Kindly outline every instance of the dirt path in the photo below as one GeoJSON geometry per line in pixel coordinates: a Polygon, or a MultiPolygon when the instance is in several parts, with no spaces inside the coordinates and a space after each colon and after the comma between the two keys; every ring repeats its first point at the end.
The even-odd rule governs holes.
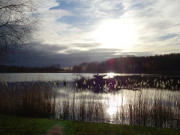
{"type": "Polygon", "coordinates": [[[62,132],[61,126],[57,125],[56,125],[50,129],[47,133],[46,135],[63,135],[62,132]]]}

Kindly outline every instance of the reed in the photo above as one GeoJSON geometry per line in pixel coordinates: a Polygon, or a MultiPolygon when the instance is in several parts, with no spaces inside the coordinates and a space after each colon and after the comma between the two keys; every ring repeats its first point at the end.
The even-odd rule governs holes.
{"type": "Polygon", "coordinates": [[[159,127],[174,128],[179,128],[179,124],[180,116],[179,118],[180,107],[179,102],[180,104],[180,99],[171,95],[170,97],[170,94],[168,98],[165,102],[163,98],[163,93],[159,93],[161,94],[155,92],[151,99],[147,99],[146,96],[146,91],[145,93],[137,92],[133,98],[132,96],[132,100],[127,102],[126,104],[123,104],[123,98],[122,96],[122,101],[120,106],[117,106],[117,108],[116,112],[112,115],[108,114],[107,109],[107,102],[102,102],[104,101],[100,100],[102,94],[100,94],[100,92],[98,97],[96,93],[97,98],[88,98],[87,96],[83,96],[80,98],[77,96],[72,97],[69,95],[63,103],[63,100],[60,101],[62,105],[59,109],[61,110],[65,110],[65,112],[63,111],[58,111],[60,112],[59,116],[64,116],[60,118],[62,118],[79,121],[94,122],[105,122],[117,124],[123,124],[145,126],[159,127]]]}
{"type": "Polygon", "coordinates": [[[79,79],[75,80],[75,81],[74,85],[75,89],[82,89],[80,90],[86,89],[90,89],[95,92],[103,92],[104,90],[105,89],[110,92],[112,91],[116,91],[124,89],[134,90],[141,89],[147,88],[145,89],[154,88],[158,89],[175,90],[180,90],[180,78],[177,76],[172,77],[160,76],[145,76],[141,75],[125,76],[116,76],[113,78],[103,78],[102,75],[97,75],[93,78],[88,78],[82,77],[79,79]]]}
{"type": "Polygon", "coordinates": [[[140,93],[138,96],[133,102],[129,102],[128,107],[129,108],[125,108],[128,110],[129,117],[128,115],[129,124],[134,125],[150,126],[157,127],[168,127],[179,128],[179,127],[178,123],[180,119],[179,114],[179,109],[178,104],[180,101],[179,97],[178,99],[177,97],[176,102],[172,102],[175,101],[173,96],[169,96],[169,97],[165,102],[162,97],[163,95],[163,93],[160,94],[162,95],[157,95],[156,92],[154,98],[153,95],[151,101],[150,101],[145,98],[140,93]]]}
{"type": "Polygon", "coordinates": [[[107,107],[110,106],[108,97],[107,99],[102,96],[107,95],[115,95],[119,93],[94,93],[89,91],[85,92],[84,91],[78,92],[74,90],[71,90],[68,92],[68,88],[63,90],[69,94],[62,95],[64,96],[56,97],[57,93],[57,89],[52,89],[52,87],[47,84],[35,83],[25,83],[25,85],[16,85],[12,87],[7,85],[1,85],[0,94],[0,114],[9,114],[25,116],[32,117],[54,117],[60,119],[80,121],[93,122],[106,122],[120,124],[125,124],[145,126],[162,127],[175,128],[179,128],[180,122],[180,100],[179,96],[171,95],[172,94],[166,95],[163,91],[159,92],[155,91],[149,100],[146,96],[150,90],[143,91],[132,91],[134,94],[130,101],[124,102],[125,98],[122,94],[120,101],[122,100],[120,105],[116,106],[115,114],[110,115],[107,111],[107,107]],[[163,99],[166,97],[166,100],[163,99]]]}
{"type": "Polygon", "coordinates": [[[13,87],[7,85],[3,86],[1,86],[0,91],[0,113],[3,114],[9,114],[25,116],[34,117],[51,117],[55,115],[55,95],[54,91],[52,91],[48,85],[42,85],[39,83],[34,84],[34,83],[28,84],[30,83],[26,83],[23,85],[16,85],[13,87]]]}

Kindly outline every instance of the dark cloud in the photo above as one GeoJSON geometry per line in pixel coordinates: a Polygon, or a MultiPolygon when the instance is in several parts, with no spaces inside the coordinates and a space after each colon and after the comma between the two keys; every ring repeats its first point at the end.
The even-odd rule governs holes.
{"type": "MultiPolygon", "coordinates": [[[[122,50],[112,49],[107,49],[101,48],[97,49],[93,49],[86,51],[82,51],[78,50],[74,51],[66,51],[68,52],[67,54],[59,53],[58,52],[58,51],[67,49],[67,47],[64,47],[56,45],[50,45],[34,43],[18,50],[16,50],[12,53],[10,54],[8,54],[8,60],[2,61],[1,60],[1,64],[15,65],[22,66],[27,66],[32,67],[37,66],[39,67],[44,66],[48,66],[54,64],[60,64],[62,67],[71,66],[82,63],[82,62],[101,61],[105,60],[111,57],[115,57],[114,54],[121,51],[122,50]]],[[[84,46],[81,44],[79,44],[80,47],[84,46]]]]}
{"type": "MultiPolygon", "coordinates": [[[[59,64],[63,67],[76,65],[84,62],[101,61],[108,59],[108,58],[117,57],[121,55],[128,55],[132,53],[122,53],[121,50],[113,49],[108,49],[102,48],[96,49],[92,49],[88,51],[72,51],[71,54],[69,50],[68,54],[57,53],[57,49],[58,50],[68,49],[65,47],[63,47],[55,45],[50,45],[52,46],[39,44],[36,43],[36,44],[29,46],[17,51],[12,55],[9,54],[9,56],[10,60],[5,62],[5,60],[2,64],[14,65],[23,66],[27,66],[32,67],[37,66],[39,67],[44,66],[48,66],[54,64],[59,64]],[[118,55],[114,55],[118,53],[120,54],[118,55]]],[[[138,53],[134,52],[133,54],[138,55],[138,53]]],[[[145,53],[146,55],[148,54],[146,53],[145,53]]]]}

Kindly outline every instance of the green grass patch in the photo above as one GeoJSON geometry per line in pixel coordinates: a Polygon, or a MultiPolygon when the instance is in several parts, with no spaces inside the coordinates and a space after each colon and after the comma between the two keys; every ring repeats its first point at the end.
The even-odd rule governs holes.
{"type": "Polygon", "coordinates": [[[51,129],[53,126],[58,125],[62,126],[63,134],[64,135],[178,135],[180,134],[180,130],[163,128],[143,127],[137,126],[119,125],[100,123],[80,122],[67,121],[63,121],[47,119],[41,119],[29,118],[10,116],[4,115],[0,115],[0,135],[46,135],[46,134],[50,128],[51,129]]]}
{"type": "MultiPolygon", "coordinates": [[[[69,128],[67,127],[73,127],[73,132],[70,133],[73,133],[75,135],[180,135],[180,130],[164,128],[145,127],[138,126],[122,125],[109,124],[103,123],[98,123],[80,122],[66,122],[66,125],[65,130],[69,128]]],[[[66,134],[69,135],[71,134],[66,134]]]]}
{"type": "Polygon", "coordinates": [[[45,135],[49,129],[55,125],[60,124],[60,122],[56,120],[44,119],[37,119],[31,118],[17,117],[4,115],[0,115],[0,135],[45,135]]]}

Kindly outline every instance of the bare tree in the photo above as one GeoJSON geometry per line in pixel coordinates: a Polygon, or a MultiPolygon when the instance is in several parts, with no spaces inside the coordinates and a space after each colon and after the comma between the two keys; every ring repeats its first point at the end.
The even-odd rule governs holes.
{"type": "Polygon", "coordinates": [[[32,26],[35,24],[36,12],[36,7],[35,0],[0,0],[0,55],[7,51],[11,48],[18,48],[16,47],[26,44],[30,36],[31,32],[33,28],[32,26]]]}

